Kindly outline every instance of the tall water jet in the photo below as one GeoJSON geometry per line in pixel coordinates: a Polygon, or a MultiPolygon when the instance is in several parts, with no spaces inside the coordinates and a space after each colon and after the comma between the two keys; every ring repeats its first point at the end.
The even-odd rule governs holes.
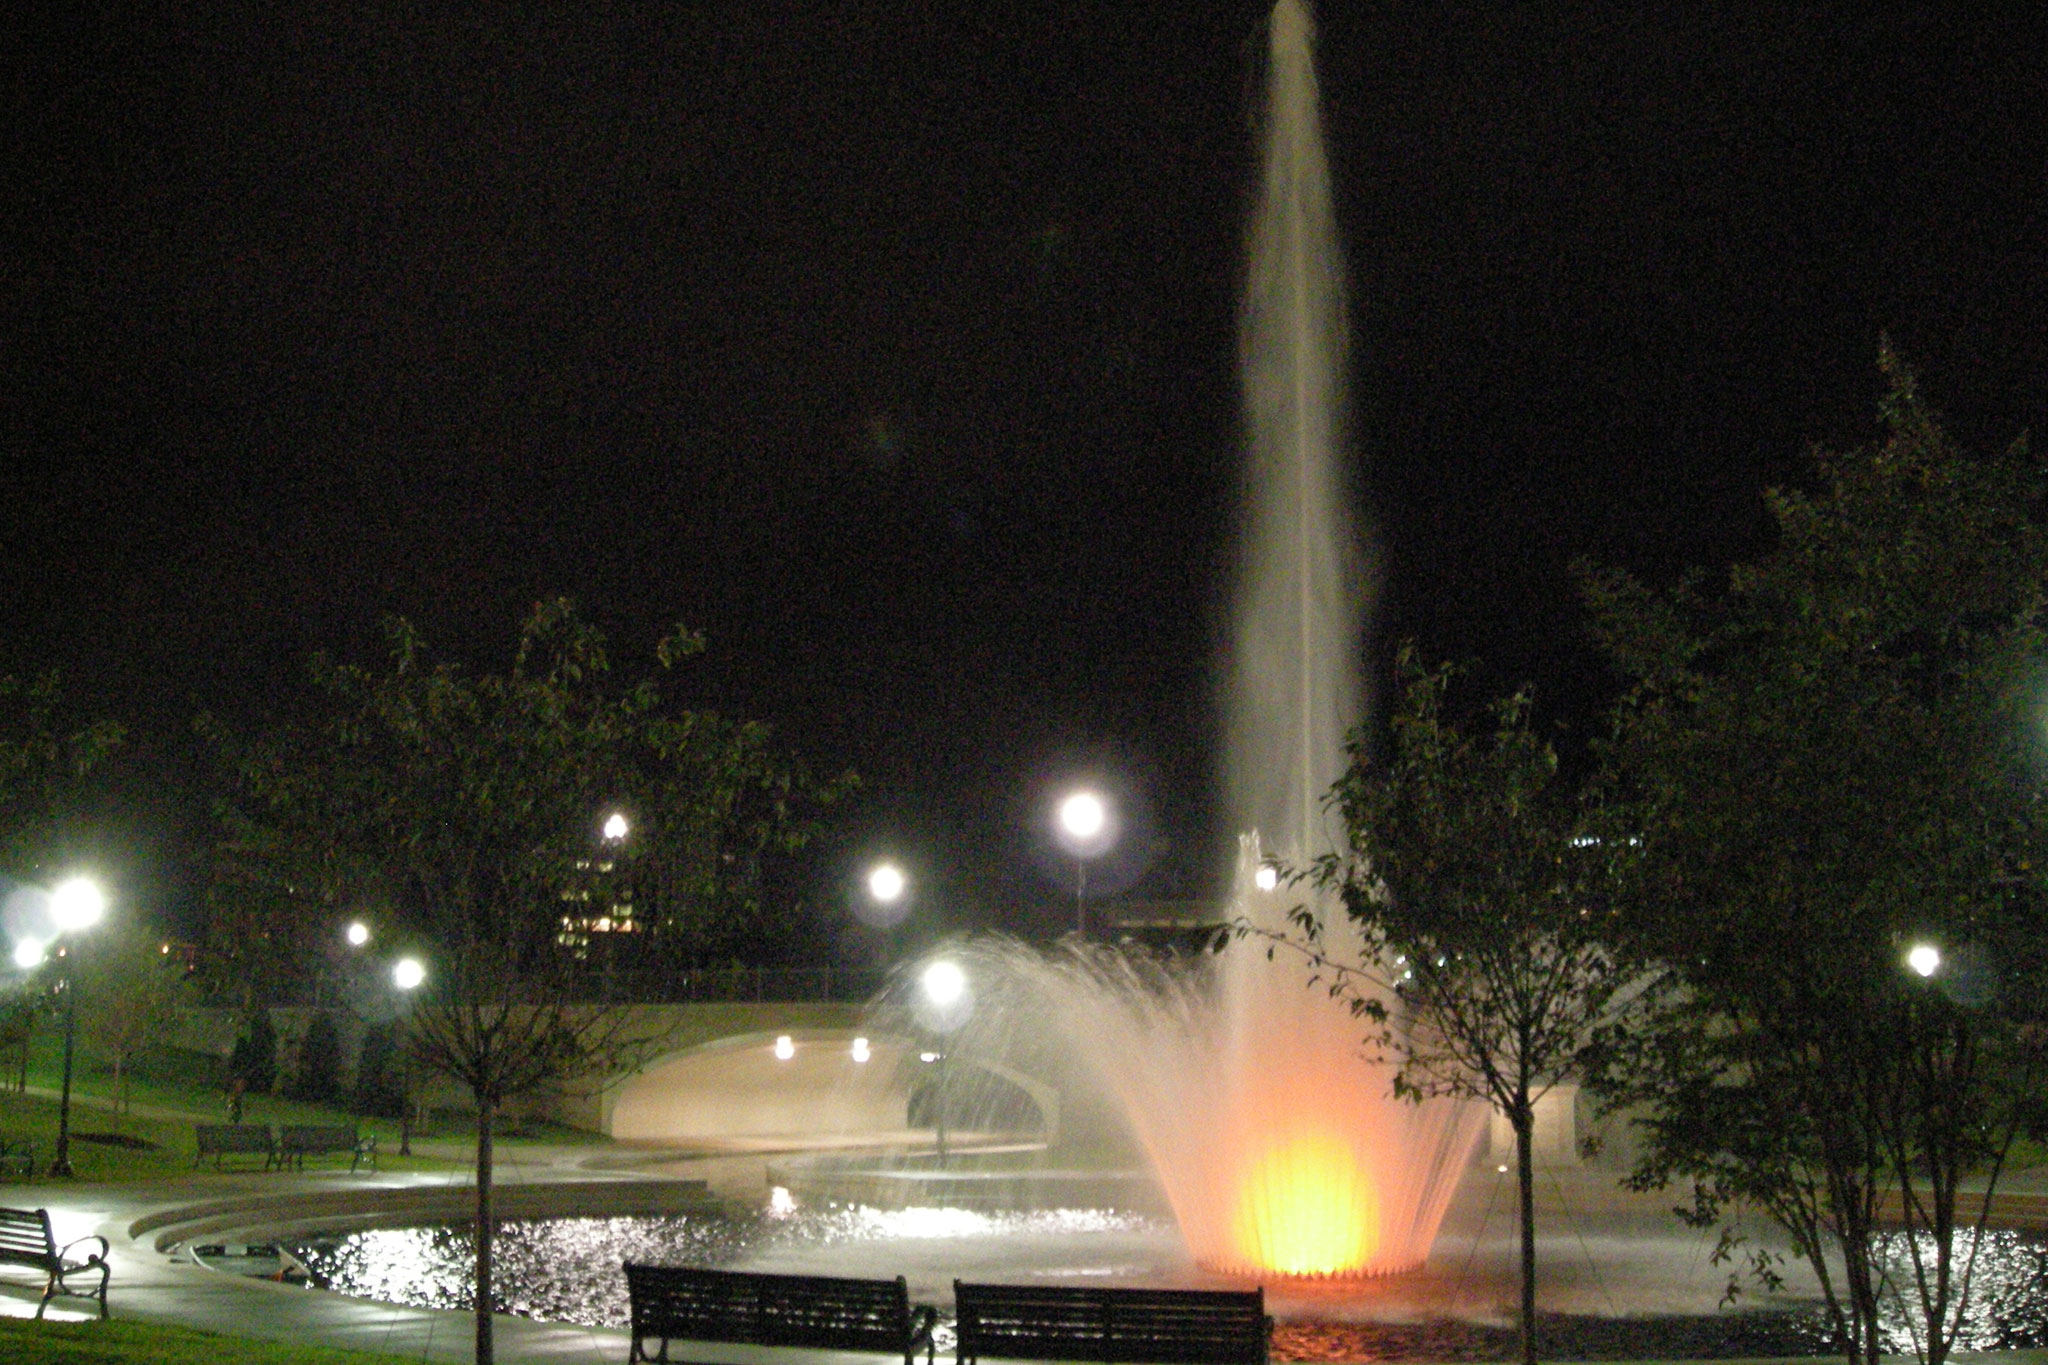
{"type": "Polygon", "coordinates": [[[1235,829],[1260,831],[1266,853],[1303,861],[1327,851],[1321,801],[1343,769],[1345,737],[1362,715],[1359,659],[1370,592],[1343,455],[1344,377],[1348,341],[1343,268],[1320,124],[1311,22],[1301,0],[1280,0],[1272,12],[1260,203],[1253,221],[1242,326],[1242,380],[1247,423],[1244,533],[1231,665],[1225,779],[1235,829]]]}
{"type": "MultiPolygon", "coordinates": [[[[1483,1110],[1444,1101],[1415,1105],[1393,1097],[1389,1066],[1363,1057],[1366,1027],[1326,990],[1311,986],[1303,958],[1251,938],[1191,967],[1076,943],[1049,959],[1012,944],[979,944],[972,975],[990,984],[989,1039],[972,1050],[1024,1045],[1084,1066],[1113,1098],[1164,1191],[1195,1261],[1213,1271],[1254,1276],[1379,1276],[1423,1263],[1482,1128],[1483,1110]],[[1037,1025],[1058,1033],[1052,1045],[1020,1041],[1037,1025]]],[[[1282,933],[1300,892],[1266,877],[1263,849],[1298,866],[1334,847],[1323,819],[1324,798],[1344,767],[1346,734],[1361,716],[1364,619],[1370,595],[1341,443],[1346,332],[1343,275],[1318,117],[1312,27],[1301,0],[1279,0],[1272,14],[1262,191],[1251,237],[1243,338],[1244,387],[1248,418],[1246,530],[1231,672],[1228,784],[1231,811],[1243,833],[1232,899],[1235,913],[1256,926],[1282,933]]],[[[1339,910],[1325,940],[1333,956],[1357,958],[1361,946],[1339,910]]]]}
{"type": "MultiPolygon", "coordinates": [[[[1346,763],[1345,738],[1363,714],[1364,627],[1373,587],[1346,473],[1344,376],[1348,347],[1344,276],[1321,128],[1310,16],[1301,0],[1279,0],[1272,12],[1261,195],[1251,234],[1242,339],[1247,431],[1245,540],[1232,655],[1226,790],[1242,837],[1232,903],[1243,920],[1277,933],[1300,896],[1258,884],[1266,852],[1300,866],[1333,848],[1323,801],[1346,763]]],[[[1265,955],[1256,939],[1224,953],[1215,982],[1216,1040],[1201,1124],[1134,1118],[1197,1259],[1217,1268],[1288,1274],[1360,1275],[1411,1269],[1425,1259],[1483,1122],[1474,1109],[1442,1102],[1418,1106],[1392,1098],[1390,1069],[1361,1057],[1363,1029],[1344,1002],[1308,985],[1300,960],[1265,955]]],[[[1334,906],[1330,948],[1356,961],[1360,944],[1334,906]]]]}

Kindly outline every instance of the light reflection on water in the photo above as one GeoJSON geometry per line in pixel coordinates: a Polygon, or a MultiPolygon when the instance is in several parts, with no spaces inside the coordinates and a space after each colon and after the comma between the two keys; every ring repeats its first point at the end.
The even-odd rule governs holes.
{"type": "MultiPolygon", "coordinates": [[[[952,1277],[988,1280],[1046,1278],[1170,1281],[1190,1265],[1170,1223],[1096,1208],[1003,1213],[951,1208],[882,1209],[851,1206],[812,1210],[767,1209],[756,1214],[507,1220],[498,1233],[498,1309],[540,1319],[610,1327],[625,1327],[630,1317],[620,1264],[625,1260],[797,1273],[909,1277],[913,1301],[949,1302],[952,1277]]],[[[360,1232],[294,1247],[316,1276],[337,1292],[405,1305],[450,1309],[470,1308],[474,1229],[461,1224],[360,1232]]],[[[1957,1350],[2027,1349],[2048,1346],[2048,1243],[2034,1233],[1986,1233],[1957,1350]]],[[[1823,1314],[1810,1310],[1745,1315],[1744,1354],[1830,1354],[1823,1314]]],[[[1685,1345],[1705,1323],[1685,1318],[1638,1322],[1652,1336],[1669,1335],[1669,1356],[1696,1354],[1685,1345]]],[[[1885,1305],[1885,1352],[1912,1353],[1913,1333],[1901,1300],[1885,1305]]],[[[1910,1283],[1910,1265],[1899,1258],[1894,1272],[1900,1284],[1910,1283]]],[[[1639,1332],[1630,1353],[1646,1349],[1639,1332]]]]}
{"type": "MultiPolygon", "coordinates": [[[[495,1307],[524,1316],[594,1326],[626,1326],[629,1312],[621,1264],[631,1261],[796,1273],[886,1276],[908,1273],[914,1301],[950,1298],[950,1277],[990,1278],[989,1265],[1008,1265],[1008,1274],[1165,1273],[1186,1261],[1172,1226],[1141,1216],[1096,1209],[1062,1209],[1009,1213],[947,1208],[882,1209],[853,1206],[793,1212],[773,1209],[756,1214],[508,1220],[498,1226],[495,1307]]],[[[413,1306],[467,1310],[472,1304],[473,1223],[362,1231],[294,1247],[319,1281],[336,1292],[413,1306]]]]}

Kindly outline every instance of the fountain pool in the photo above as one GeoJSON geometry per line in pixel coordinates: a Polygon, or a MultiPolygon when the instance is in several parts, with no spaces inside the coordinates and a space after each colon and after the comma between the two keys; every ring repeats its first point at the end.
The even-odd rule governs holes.
{"type": "MultiPolygon", "coordinates": [[[[1195,1269],[1171,1221],[1105,1209],[1072,1208],[1017,1212],[837,1205],[801,1209],[772,1197],[754,1209],[663,1217],[599,1217],[510,1221],[502,1227],[504,1310],[549,1320],[617,1327],[628,1321],[621,1260],[638,1259],[796,1273],[906,1275],[915,1300],[949,1305],[953,1278],[1021,1282],[1078,1278],[1107,1283],[1233,1284],[1195,1269]]],[[[1742,1312],[1716,1310],[1722,1272],[1708,1266],[1698,1235],[1646,1223],[1646,1210],[1611,1208],[1581,1218],[1573,1233],[1545,1244],[1546,1275],[1557,1307],[1543,1322],[1548,1354],[1581,1359],[1826,1355],[1824,1325],[1812,1302],[1794,1297],[1742,1312]]],[[[1506,1230],[1468,1226],[1480,1203],[1454,1210],[1437,1256],[1417,1275],[1348,1284],[1294,1282],[1268,1292],[1277,1317],[1276,1359],[1492,1359],[1511,1340],[1512,1258],[1506,1230]]],[[[290,1251],[335,1291],[409,1305],[455,1309],[468,1307],[470,1230],[460,1223],[300,1237],[290,1251]]],[[[2037,1236],[1999,1231],[1988,1236],[1963,1348],[1983,1350],[2048,1346],[2048,1242],[2037,1236]]],[[[1903,1322],[1893,1326],[1891,1350],[1909,1351],[1903,1322]]]]}

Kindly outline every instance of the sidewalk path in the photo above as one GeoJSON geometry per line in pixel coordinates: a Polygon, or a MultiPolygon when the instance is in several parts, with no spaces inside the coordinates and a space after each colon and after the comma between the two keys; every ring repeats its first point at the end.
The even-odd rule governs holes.
{"type": "MultiPolygon", "coordinates": [[[[232,1276],[173,1258],[157,1248],[155,1232],[134,1233],[136,1225],[180,1206],[213,1204],[241,1197],[313,1196],[324,1191],[361,1194],[380,1189],[399,1194],[437,1188],[453,1193],[470,1188],[469,1174],[360,1175],[267,1173],[201,1175],[164,1185],[78,1185],[46,1180],[8,1192],[9,1200],[49,1208],[59,1242],[98,1233],[111,1244],[110,1314],[129,1320],[175,1324],[240,1336],[382,1351],[424,1361],[471,1361],[474,1319],[466,1312],[409,1308],[232,1276]]],[[[496,1326],[497,1359],[507,1365],[531,1362],[620,1365],[629,1355],[628,1333],[499,1315],[496,1326]]],[[[524,1147],[502,1152],[497,1181],[508,1187],[554,1182],[567,1212],[580,1185],[609,1178],[580,1168],[590,1149],[524,1147]]],[[[32,1317],[40,1287],[12,1277],[0,1287],[0,1313],[32,1317]]],[[[68,1318],[96,1317],[94,1304],[57,1298],[46,1316],[68,1318]]]]}

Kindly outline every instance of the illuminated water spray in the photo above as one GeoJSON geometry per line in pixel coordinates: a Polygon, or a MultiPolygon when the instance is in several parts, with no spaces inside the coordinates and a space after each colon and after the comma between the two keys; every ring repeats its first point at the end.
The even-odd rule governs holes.
{"type": "MultiPolygon", "coordinates": [[[[1484,1120],[1480,1111],[1443,1102],[1419,1106],[1391,1098],[1389,1070],[1361,1059],[1363,1027],[1342,1003],[1307,985],[1301,961],[1246,940],[1222,954],[1211,978],[1188,981],[1109,953],[1079,953],[1043,968],[1070,1043],[1109,1084],[1154,1168],[1195,1258],[1210,1269],[1264,1276],[1373,1276],[1416,1267],[1425,1259],[1484,1120]]],[[[1343,470],[1341,437],[1346,329],[1342,268],[1319,124],[1310,20],[1300,0],[1281,0],[1273,11],[1261,202],[1253,227],[1243,328],[1244,384],[1249,425],[1245,538],[1232,663],[1227,791],[1242,839],[1233,899],[1239,915],[1278,929],[1300,892],[1258,886],[1262,847],[1295,864],[1329,849],[1322,800],[1343,769],[1345,735],[1363,713],[1360,663],[1371,579],[1343,470]]]]}

